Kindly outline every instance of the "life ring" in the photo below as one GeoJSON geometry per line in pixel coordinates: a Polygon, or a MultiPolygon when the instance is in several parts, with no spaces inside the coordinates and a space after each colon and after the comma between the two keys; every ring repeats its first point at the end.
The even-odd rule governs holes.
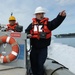
{"type": "Polygon", "coordinates": [[[19,47],[15,39],[11,37],[7,36],[1,36],[0,39],[0,45],[4,43],[7,43],[11,45],[12,49],[12,51],[10,52],[11,53],[5,56],[1,54],[0,55],[0,63],[7,63],[13,61],[15,58],[16,60],[16,58],[18,55],[19,51],[19,47]]]}

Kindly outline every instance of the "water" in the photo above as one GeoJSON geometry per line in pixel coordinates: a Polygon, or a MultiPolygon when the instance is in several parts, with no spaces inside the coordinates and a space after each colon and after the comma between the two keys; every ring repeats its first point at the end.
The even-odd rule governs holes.
{"type": "Polygon", "coordinates": [[[75,38],[53,38],[51,39],[55,41],[54,42],[58,43],[67,44],[69,46],[75,47],[75,38]]]}
{"type": "MultiPolygon", "coordinates": [[[[55,60],[66,67],[73,73],[75,74],[75,65],[74,67],[75,63],[75,47],[69,46],[66,44],[56,43],[53,41],[52,40],[51,44],[48,49],[48,57],[55,60]]],[[[59,40],[58,39],[58,41],[59,41],[59,40]]],[[[66,42],[66,41],[65,40],[65,42],[66,42]]]]}
{"type": "Polygon", "coordinates": [[[75,65],[74,67],[75,63],[75,38],[52,38],[51,45],[49,47],[48,53],[48,57],[55,60],[66,67],[73,73],[75,74],[75,65]]]}

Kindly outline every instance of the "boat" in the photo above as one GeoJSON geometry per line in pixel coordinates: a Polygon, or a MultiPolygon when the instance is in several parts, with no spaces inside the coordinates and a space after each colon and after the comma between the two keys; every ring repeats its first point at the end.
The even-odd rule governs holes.
{"type": "MultiPolygon", "coordinates": [[[[31,69],[29,56],[30,56],[28,52],[30,52],[30,50],[27,50],[27,34],[22,32],[7,32],[1,31],[0,34],[0,75],[33,75],[31,69]],[[17,45],[17,50],[16,52],[15,45],[17,45]],[[16,41],[15,43],[12,41],[16,41]],[[11,41],[12,43],[12,44],[10,43],[11,41]],[[14,46],[14,50],[13,48],[14,46]]],[[[75,75],[75,74],[72,73],[68,68],[56,61],[50,58],[47,58],[47,59],[44,65],[45,71],[45,75],[75,75]]]]}

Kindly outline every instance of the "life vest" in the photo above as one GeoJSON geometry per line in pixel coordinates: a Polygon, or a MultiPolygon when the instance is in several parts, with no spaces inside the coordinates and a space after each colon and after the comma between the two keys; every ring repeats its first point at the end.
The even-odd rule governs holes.
{"type": "Polygon", "coordinates": [[[30,38],[35,38],[40,39],[40,32],[42,32],[46,33],[46,38],[44,39],[47,39],[51,37],[51,31],[48,29],[47,24],[49,19],[47,18],[43,18],[40,22],[40,26],[36,18],[31,19],[33,20],[32,25],[32,30],[30,30],[30,34],[32,34],[32,37],[30,38]]]}
{"type": "Polygon", "coordinates": [[[15,32],[16,31],[15,28],[18,24],[19,23],[15,23],[14,25],[7,24],[7,31],[12,30],[15,32]]]}

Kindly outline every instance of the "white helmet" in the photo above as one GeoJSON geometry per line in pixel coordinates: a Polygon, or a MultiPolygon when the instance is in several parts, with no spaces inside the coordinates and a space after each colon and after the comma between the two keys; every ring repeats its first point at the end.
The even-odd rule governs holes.
{"type": "Polygon", "coordinates": [[[34,14],[40,13],[44,13],[45,15],[45,10],[41,7],[37,7],[35,10],[34,14]]]}

